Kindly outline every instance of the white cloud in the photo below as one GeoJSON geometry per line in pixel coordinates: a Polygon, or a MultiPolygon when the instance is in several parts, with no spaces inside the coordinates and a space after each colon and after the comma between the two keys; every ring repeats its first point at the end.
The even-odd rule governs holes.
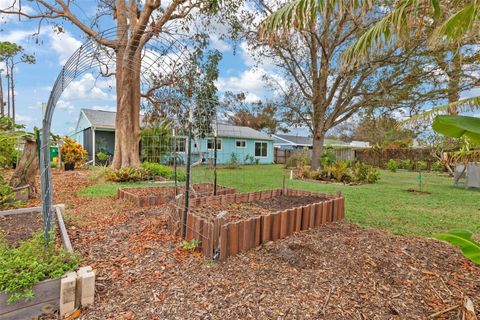
{"type": "Polygon", "coordinates": [[[105,105],[101,105],[99,106],[92,106],[88,108],[91,109],[96,110],[109,111],[116,112],[116,106],[105,105]]]}
{"type": "Polygon", "coordinates": [[[47,33],[48,35],[52,49],[58,54],[59,63],[63,66],[73,53],[81,46],[82,42],[75,38],[68,32],[58,33],[51,31],[47,33]]]}
{"type": "Polygon", "coordinates": [[[210,36],[210,43],[213,48],[221,52],[227,52],[232,50],[232,46],[225,41],[219,38],[221,37],[217,36],[219,35],[213,34],[211,35],[210,36]]]}
{"type": "Polygon", "coordinates": [[[16,114],[15,117],[16,121],[17,121],[24,124],[28,124],[32,122],[32,117],[25,115],[20,114],[16,114]]]}
{"type": "Polygon", "coordinates": [[[56,108],[66,111],[68,113],[74,113],[76,109],[74,105],[69,101],[61,100],[60,99],[57,103],[56,108]]]}
{"type": "Polygon", "coordinates": [[[69,86],[64,90],[62,97],[63,100],[115,100],[115,96],[109,93],[109,89],[114,87],[114,79],[97,79],[90,73],[85,73],[79,80],[75,80],[71,82],[69,86]]]}
{"type": "Polygon", "coordinates": [[[1,40],[15,43],[19,43],[22,42],[29,37],[35,32],[31,30],[14,30],[6,34],[1,36],[1,40]]]}

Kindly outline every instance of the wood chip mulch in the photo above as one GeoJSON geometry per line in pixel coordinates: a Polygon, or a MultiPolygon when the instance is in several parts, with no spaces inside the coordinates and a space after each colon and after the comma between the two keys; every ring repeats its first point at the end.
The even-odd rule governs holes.
{"type": "Polygon", "coordinates": [[[264,215],[274,212],[280,211],[311,204],[326,200],[326,198],[318,196],[286,196],[282,195],[266,200],[259,200],[246,203],[238,203],[216,204],[208,203],[197,206],[191,210],[195,214],[205,218],[214,218],[221,213],[228,222],[232,222],[250,218],[255,216],[264,215]]]}
{"type": "MultiPolygon", "coordinates": [[[[431,315],[461,303],[463,294],[471,298],[480,317],[480,268],[465,259],[457,249],[439,241],[423,238],[396,236],[386,232],[359,227],[346,222],[334,223],[278,241],[230,258],[222,263],[207,262],[198,254],[180,250],[180,239],[174,237],[167,231],[167,222],[159,208],[139,209],[133,207],[127,202],[117,201],[112,197],[97,198],[77,196],[78,185],[91,183],[82,175],[68,179],[61,173],[56,176],[56,197],[67,203],[68,229],[74,248],[97,272],[95,305],[82,310],[81,319],[427,319],[431,315]]],[[[457,319],[458,308],[440,315],[437,319],[457,319]]]]}

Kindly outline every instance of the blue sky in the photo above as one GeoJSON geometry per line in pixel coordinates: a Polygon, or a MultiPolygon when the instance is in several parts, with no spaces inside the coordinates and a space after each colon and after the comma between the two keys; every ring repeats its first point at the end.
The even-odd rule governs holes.
{"type": "MultiPolygon", "coordinates": [[[[22,45],[26,53],[35,54],[37,63],[33,65],[20,64],[15,70],[16,82],[16,114],[17,122],[25,124],[30,130],[34,126],[41,127],[42,104],[48,100],[49,94],[54,82],[64,63],[81,44],[84,40],[83,33],[73,26],[68,24],[64,24],[65,32],[59,34],[54,31],[53,26],[44,24],[38,37],[32,37],[38,27],[38,21],[18,21],[18,17],[8,16],[1,16],[0,41],[9,41],[22,45]]],[[[81,108],[93,108],[105,110],[115,110],[115,90],[111,88],[114,82],[114,78],[98,78],[96,73],[86,74],[72,82],[62,95],[55,111],[52,128],[56,134],[68,134],[74,129],[81,108]]],[[[262,69],[255,68],[244,44],[239,43],[235,51],[232,45],[220,39],[219,35],[211,34],[211,46],[222,52],[223,58],[219,65],[220,77],[217,84],[220,93],[225,91],[246,92],[248,100],[252,101],[257,100],[268,95],[262,80],[262,69]]],[[[82,10],[77,12],[83,17],[94,16],[95,1],[89,1],[82,1],[82,10]]],[[[0,7],[5,8],[12,0],[0,0],[0,7]]],[[[4,78],[4,92],[6,90],[4,78]]]]}

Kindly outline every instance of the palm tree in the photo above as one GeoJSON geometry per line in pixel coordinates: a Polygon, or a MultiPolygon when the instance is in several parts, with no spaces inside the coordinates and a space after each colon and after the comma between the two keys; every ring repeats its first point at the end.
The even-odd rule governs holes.
{"type": "MultiPolygon", "coordinates": [[[[478,28],[480,20],[480,0],[468,1],[452,1],[461,8],[442,21],[443,8],[440,0],[400,0],[397,5],[367,31],[352,45],[342,55],[344,65],[348,68],[352,68],[359,62],[368,58],[372,51],[399,44],[409,39],[410,35],[417,30],[421,30],[423,25],[437,23],[439,24],[430,35],[430,44],[440,41],[456,41],[460,42],[478,28]]],[[[345,14],[348,9],[369,7],[373,5],[373,0],[331,0],[294,0],[271,15],[263,22],[261,31],[263,35],[275,36],[286,33],[293,28],[302,28],[314,22],[318,15],[322,15],[327,10],[337,10],[339,14],[345,14]]],[[[433,125],[433,130],[446,135],[456,137],[466,136],[480,144],[480,118],[450,115],[438,115],[442,113],[476,110],[480,108],[480,97],[472,97],[432,109],[416,118],[435,118],[433,125]]]]}

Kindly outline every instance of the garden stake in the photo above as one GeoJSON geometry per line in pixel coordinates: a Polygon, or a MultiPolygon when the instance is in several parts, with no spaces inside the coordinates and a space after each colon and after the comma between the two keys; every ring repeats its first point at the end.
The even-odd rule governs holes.
{"type": "Polygon", "coordinates": [[[192,131],[191,125],[189,126],[188,141],[187,157],[186,170],[186,176],[185,197],[185,202],[183,214],[182,234],[182,238],[185,239],[186,237],[186,229],[187,215],[189,207],[189,197],[190,179],[191,153],[192,131]]]}

